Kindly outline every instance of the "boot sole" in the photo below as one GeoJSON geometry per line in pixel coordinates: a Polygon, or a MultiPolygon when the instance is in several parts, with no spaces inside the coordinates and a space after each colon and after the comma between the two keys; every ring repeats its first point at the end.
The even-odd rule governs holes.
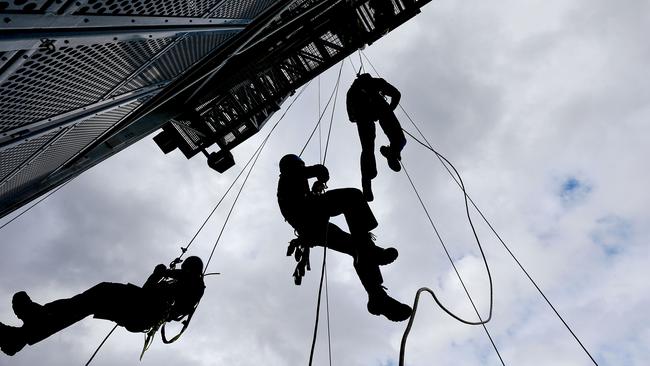
{"type": "Polygon", "coordinates": [[[380,152],[387,160],[388,165],[390,169],[396,172],[402,171],[401,170],[401,164],[399,163],[399,159],[392,157],[388,151],[388,149],[385,145],[380,147],[380,152]]]}

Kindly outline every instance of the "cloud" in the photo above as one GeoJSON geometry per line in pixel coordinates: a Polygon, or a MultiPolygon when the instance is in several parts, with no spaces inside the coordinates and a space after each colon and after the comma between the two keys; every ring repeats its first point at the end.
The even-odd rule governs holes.
{"type": "Polygon", "coordinates": [[[591,233],[591,237],[595,244],[602,248],[606,255],[611,256],[619,254],[624,250],[626,245],[630,242],[630,238],[633,233],[633,228],[630,222],[618,216],[606,216],[597,220],[595,227],[591,233]]]}
{"type": "MultiPolygon", "coordinates": [[[[365,50],[382,74],[403,92],[404,106],[433,144],[459,168],[469,193],[601,365],[645,365],[650,358],[650,332],[648,276],[650,221],[647,162],[650,110],[650,86],[645,77],[650,59],[648,2],[632,1],[623,6],[606,1],[502,1],[494,2],[431,2],[417,17],[365,50]]],[[[77,293],[101,281],[141,283],[156,264],[170,262],[188,242],[267,131],[270,126],[234,150],[236,166],[221,176],[208,168],[201,156],[188,161],[177,151],[164,156],[149,137],[85,173],[0,233],[4,253],[0,275],[0,321],[17,324],[9,302],[14,291],[27,290],[36,301],[47,301],[77,293]]],[[[275,201],[278,158],[301,149],[317,119],[317,84],[313,84],[274,133],[247,185],[217,247],[209,269],[223,273],[209,278],[206,296],[190,327],[178,343],[166,346],[157,341],[139,363],[142,336],[122,330],[111,337],[92,364],[97,365],[293,365],[306,363],[313,329],[321,252],[312,253],[312,269],[300,287],[292,284],[293,259],[285,257],[286,244],[293,236],[291,228],[283,221],[275,201]]],[[[471,213],[494,275],[494,319],[487,325],[507,365],[587,365],[592,364],[477,214],[471,213]]],[[[419,287],[430,286],[457,312],[470,317],[474,314],[405,176],[391,172],[379,156],[373,209],[379,219],[378,244],[399,248],[400,258],[382,271],[391,295],[409,303],[419,287]]],[[[347,256],[328,252],[329,300],[333,363],[350,366],[395,363],[404,326],[366,313],[366,297],[347,256]]],[[[465,214],[461,192],[431,154],[410,140],[403,154],[404,161],[482,313],[487,308],[487,281],[465,214]]],[[[408,342],[407,365],[500,365],[482,328],[458,324],[425,297],[408,342]]],[[[0,356],[0,365],[83,365],[112,325],[106,321],[88,319],[10,358],[0,356]]],[[[358,138],[338,100],[327,161],[332,177],[330,188],[360,186],[358,138]]],[[[190,253],[208,257],[233,199],[229,196],[192,245],[190,253]]],[[[322,312],[316,352],[316,364],[328,364],[326,321],[322,312]]],[[[320,79],[322,96],[332,90],[337,70],[332,69],[320,79]]],[[[315,139],[303,155],[309,164],[319,161],[319,143],[315,139]]],[[[346,65],[341,85],[348,86],[355,74],[346,65]]],[[[406,129],[414,129],[402,114],[398,114],[406,129]]],[[[377,146],[386,141],[378,132],[377,146]]]]}
{"type": "Polygon", "coordinates": [[[591,185],[578,179],[574,177],[569,177],[564,180],[561,185],[559,195],[562,201],[565,206],[570,206],[579,204],[588,198],[586,197],[591,193],[592,189],[591,185]]]}

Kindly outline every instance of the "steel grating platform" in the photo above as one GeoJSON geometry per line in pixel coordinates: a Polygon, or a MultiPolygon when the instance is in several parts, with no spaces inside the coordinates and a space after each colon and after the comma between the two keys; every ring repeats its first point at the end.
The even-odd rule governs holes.
{"type": "Polygon", "coordinates": [[[156,130],[163,129],[154,139],[165,153],[177,148],[190,158],[216,144],[220,153],[229,155],[232,149],[260,130],[267,120],[296,89],[363,46],[370,44],[417,14],[426,0],[80,0],[0,0],[0,218],[42,194],[62,184],[156,130]]]}

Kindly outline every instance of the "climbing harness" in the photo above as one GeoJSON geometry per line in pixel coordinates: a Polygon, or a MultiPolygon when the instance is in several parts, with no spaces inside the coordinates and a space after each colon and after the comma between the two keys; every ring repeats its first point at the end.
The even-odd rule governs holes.
{"type": "Polygon", "coordinates": [[[301,285],[305,272],[311,270],[309,258],[310,250],[310,246],[305,243],[300,237],[291,240],[287,249],[287,256],[291,256],[293,255],[297,263],[293,273],[294,281],[295,285],[301,285]]]}
{"type": "MultiPolygon", "coordinates": [[[[144,354],[149,348],[153,341],[154,337],[159,329],[161,332],[161,338],[164,344],[169,344],[178,340],[188,327],[193,315],[197,308],[200,301],[200,299],[192,308],[189,313],[181,315],[177,317],[171,317],[171,311],[175,303],[168,303],[165,315],[155,325],[145,332],[145,338],[143,348],[140,357],[140,361],[144,354]],[[181,322],[182,328],[178,334],[171,339],[167,339],[166,336],[165,327],[167,323],[174,321],[181,322]]],[[[171,262],[168,269],[175,270],[176,265],[183,261],[179,258],[187,252],[187,247],[181,247],[182,254],[171,262]]],[[[171,283],[177,281],[176,279],[172,279],[168,277],[164,277],[160,282],[167,282],[171,283]]]]}

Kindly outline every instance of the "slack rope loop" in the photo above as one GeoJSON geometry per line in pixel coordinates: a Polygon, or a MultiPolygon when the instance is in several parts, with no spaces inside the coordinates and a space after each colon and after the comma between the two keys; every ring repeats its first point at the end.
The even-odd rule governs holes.
{"type": "MultiPolygon", "coordinates": [[[[502,364],[506,366],[495,343],[485,324],[491,320],[493,311],[493,283],[490,269],[481,244],[472,221],[468,205],[468,197],[461,176],[453,165],[443,156],[434,151],[437,155],[439,159],[443,159],[452,167],[458,179],[452,174],[452,176],[462,190],[464,195],[465,211],[474,237],[481,254],[485,266],[489,281],[490,287],[490,297],[489,314],[487,319],[483,320],[464,282],[431,217],[413,181],[407,171],[403,163],[401,164],[408,179],[421,205],[453,268],[479,320],[478,322],[473,322],[465,320],[454,314],[443,305],[434,295],[434,299],[441,309],[455,319],[465,324],[472,325],[481,325],[485,332],[502,364]]],[[[361,52],[377,75],[380,76],[377,70],[365,53],[361,52]]],[[[406,341],[407,333],[403,340],[404,347],[406,341]]],[[[417,293],[415,301],[417,302],[418,298],[417,293]]]]}
{"type": "MultiPolygon", "coordinates": [[[[487,273],[490,286],[490,300],[489,311],[487,319],[483,320],[474,303],[464,282],[461,277],[459,272],[450,254],[431,217],[417,189],[404,164],[402,162],[402,167],[411,185],[414,190],[419,201],[445,252],[452,265],[453,268],[479,319],[479,322],[468,321],[456,315],[442,304],[434,294],[434,299],[441,308],[444,311],[453,318],[465,324],[472,325],[482,325],[487,323],[491,320],[493,311],[493,283],[490,269],[479,239],[469,215],[469,210],[467,204],[467,200],[465,197],[466,210],[471,228],[481,254],[487,273]]],[[[463,191],[465,191],[464,184],[463,186],[463,191]]]]}
{"type": "MultiPolygon", "coordinates": [[[[508,253],[545,301],[565,327],[570,333],[582,349],[590,359],[594,365],[598,366],[598,364],[594,358],[584,345],[580,339],[561,315],[532,277],[518,259],[490,222],[470,196],[465,192],[466,197],[502,245],[508,253]]],[[[404,111],[406,115],[416,128],[426,142],[426,144],[416,138],[410,133],[408,131],[404,130],[411,138],[435,154],[446,169],[447,171],[454,179],[459,187],[462,187],[439,154],[431,146],[431,145],[426,138],[418,128],[408,114],[404,111]]]]}
{"type": "Polygon", "coordinates": [[[322,112],[320,115],[316,124],[312,130],[306,142],[298,155],[300,157],[301,157],[312,138],[314,134],[320,125],[321,120],[324,115],[338,88],[339,84],[344,60],[340,62],[341,65],[339,69],[337,80],[335,87],[332,92],[322,112]]]}
{"type": "MultiPolygon", "coordinates": [[[[416,293],[412,309],[413,309],[412,314],[405,330],[402,338],[400,347],[399,366],[404,366],[404,361],[406,349],[406,343],[415,319],[421,293],[426,292],[430,294],[439,307],[446,311],[443,304],[439,300],[435,294],[434,291],[426,287],[421,287],[416,293]]],[[[493,346],[502,365],[506,365],[505,364],[492,338],[488,331],[487,333],[489,338],[493,346]]],[[[485,327],[485,323],[478,323],[484,327],[485,327]]],[[[454,315],[448,312],[451,316],[455,316],[454,315]]]]}

